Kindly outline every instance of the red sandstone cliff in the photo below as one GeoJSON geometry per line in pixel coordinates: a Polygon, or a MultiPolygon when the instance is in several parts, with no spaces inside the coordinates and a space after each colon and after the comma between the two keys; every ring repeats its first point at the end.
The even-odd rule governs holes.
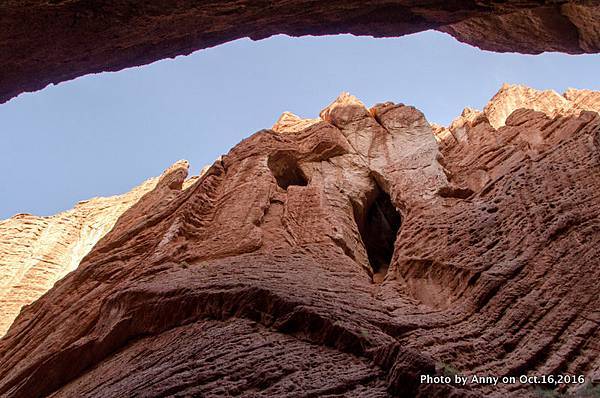
{"type": "Polygon", "coordinates": [[[600,298],[597,282],[600,278],[600,124],[598,92],[569,90],[564,96],[506,85],[483,111],[467,111],[448,128],[432,128],[418,110],[401,104],[383,103],[368,109],[351,95],[342,95],[313,120],[302,120],[287,112],[271,130],[260,131],[234,147],[188,189],[181,190],[187,171],[175,168],[125,214],[76,269],[20,314],[0,344],[0,395],[9,397],[66,396],[326,396],[531,396],[533,388],[525,385],[459,386],[420,384],[417,376],[452,371],[490,375],[566,373],[585,375],[588,380],[600,377],[600,298]]]}

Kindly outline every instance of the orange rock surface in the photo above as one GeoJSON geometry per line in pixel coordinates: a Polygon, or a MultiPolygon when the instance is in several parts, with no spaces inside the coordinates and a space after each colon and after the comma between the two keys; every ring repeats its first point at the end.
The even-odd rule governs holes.
{"type": "MultiPolygon", "coordinates": [[[[597,282],[600,278],[600,117],[597,112],[597,93],[571,90],[555,106],[539,105],[544,112],[520,108],[522,103],[532,107],[548,95],[521,88],[504,87],[483,112],[468,110],[449,129],[433,128],[416,108],[387,102],[368,109],[352,95],[344,94],[321,112],[319,119],[303,120],[286,113],[271,130],[263,130],[241,142],[184,191],[186,170],[178,167],[165,174],[154,188],[120,217],[114,228],[86,256],[79,267],[21,313],[0,343],[0,395],[8,397],[216,396],[514,397],[533,396],[536,386],[524,384],[474,385],[420,384],[419,375],[453,373],[485,375],[581,374],[589,381],[600,377],[600,296],[597,282]]],[[[591,387],[572,383],[557,388],[573,392],[591,387]]]]}

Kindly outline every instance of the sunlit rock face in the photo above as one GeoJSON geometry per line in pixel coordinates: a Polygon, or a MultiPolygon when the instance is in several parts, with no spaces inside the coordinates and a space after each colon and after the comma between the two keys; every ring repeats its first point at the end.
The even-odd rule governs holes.
{"type": "Polygon", "coordinates": [[[505,84],[497,94],[493,97],[488,105],[484,108],[484,112],[490,123],[495,128],[499,128],[505,125],[508,117],[516,110],[522,108],[530,109],[541,112],[552,118],[558,116],[577,115],[583,110],[600,112],[600,92],[585,90],[570,89],[561,95],[552,90],[548,90],[540,91],[520,85],[509,85],[505,84]]]}
{"type": "Polygon", "coordinates": [[[465,125],[476,123],[485,119],[497,130],[506,125],[507,118],[515,111],[522,108],[541,112],[550,118],[579,115],[583,111],[600,112],[600,92],[590,90],[569,88],[562,95],[552,90],[538,90],[521,85],[504,84],[501,88],[481,111],[470,108],[465,108],[460,116],[453,120],[450,126],[446,127],[434,125],[436,137],[440,140],[449,135],[453,135],[459,141],[466,132],[465,125]]]}
{"type": "Polygon", "coordinates": [[[241,38],[263,39],[276,34],[295,36],[347,33],[380,37],[396,37],[430,29],[446,32],[459,40],[487,50],[503,52],[507,51],[534,54],[546,51],[557,51],[574,54],[597,53],[600,49],[600,6],[593,0],[524,1],[520,0],[497,1],[443,0],[418,1],[332,0],[328,1],[280,0],[265,2],[247,0],[199,2],[187,0],[170,2],[107,0],[100,2],[77,0],[62,1],[30,0],[25,1],[3,0],[0,7],[0,104],[23,92],[36,91],[52,83],[57,83],[90,73],[114,71],[192,52],[241,38]]]}
{"type": "MultiPolygon", "coordinates": [[[[503,88],[483,112],[468,110],[448,128],[432,128],[421,112],[409,106],[384,102],[369,109],[350,94],[342,94],[315,119],[305,120],[286,112],[272,129],[259,131],[236,146],[183,191],[187,171],[177,168],[165,174],[156,187],[122,215],[117,223],[72,272],[21,313],[0,343],[0,395],[8,397],[185,396],[292,396],[521,397],[534,395],[533,387],[523,384],[462,386],[419,383],[419,375],[452,372],[483,375],[581,374],[590,379],[600,376],[599,348],[600,208],[600,117],[596,112],[571,108],[548,113],[518,107],[495,128],[488,118],[505,105],[515,107],[522,89],[503,88]]],[[[562,97],[584,109],[594,109],[598,92],[570,91],[562,97]]]]}
{"type": "MultiPolygon", "coordinates": [[[[78,203],[73,209],[50,217],[40,217],[28,214],[20,214],[0,222],[0,309],[0,336],[4,334],[23,306],[31,303],[52,287],[54,283],[76,268],[84,257],[105,234],[111,230],[121,215],[147,193],[155,188],[159,178],[154,178],[146,181],[126,194],[109,197],[95,198],[78,203]]],[[[185,163],[177,163],[183,167],[185,163]]]]}

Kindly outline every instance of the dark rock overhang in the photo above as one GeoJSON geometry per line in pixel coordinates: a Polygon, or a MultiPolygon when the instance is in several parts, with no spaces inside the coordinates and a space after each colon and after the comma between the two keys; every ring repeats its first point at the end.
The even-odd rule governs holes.
{"type": "Polygon", "coordinates": [[[599,52],[600,48],[600,2],[591,0],[549,1],[514,1],[433,0],[428,2],[409,0],[382,1],[336,0],[326,2],[313,0],[237,1],[176,1],[107,0],[102,2],[85,0],[7,0],[0,3],[0,104],[22,93],[39,90],[52,83],[57,83],[92,73],[115,71],[193,52],[240,38],[262,39],[277,34],[295,36],[349,33],[379,37],[394,37],[431,29],[447,32],[461,41],[492,51],[512,51],[532,54],[548,51],[557,51],[574,54],[599,52]]]}

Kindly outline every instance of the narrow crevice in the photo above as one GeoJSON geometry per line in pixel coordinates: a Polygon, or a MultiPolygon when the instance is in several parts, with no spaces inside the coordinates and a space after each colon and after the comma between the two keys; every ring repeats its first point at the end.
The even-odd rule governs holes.
{"type": "Polygon", "coordinates": [[[296,159],[288,153],[284,152],[278,152],[268,157],[267,164],[276,180],[278,186],[285,190],[287,190],[289,186],[295,185],[296,186],[304,186],[308,185],[308,180],[304,173],[300,168],[296,159]]]}
{"type": "Polygon", "coordinates": [[[400,229],[402,220],[401,216],[392,202],[389,194],[382,189],[376,183],[376,188],[370,201],[362,209],[355,203],[353,203],[354,215],[362,241],[368,256],[369,263],[373,273],[373,281],[377,283],[382,282],[386,275],[393,256],[396,238],[400,229]]]}

